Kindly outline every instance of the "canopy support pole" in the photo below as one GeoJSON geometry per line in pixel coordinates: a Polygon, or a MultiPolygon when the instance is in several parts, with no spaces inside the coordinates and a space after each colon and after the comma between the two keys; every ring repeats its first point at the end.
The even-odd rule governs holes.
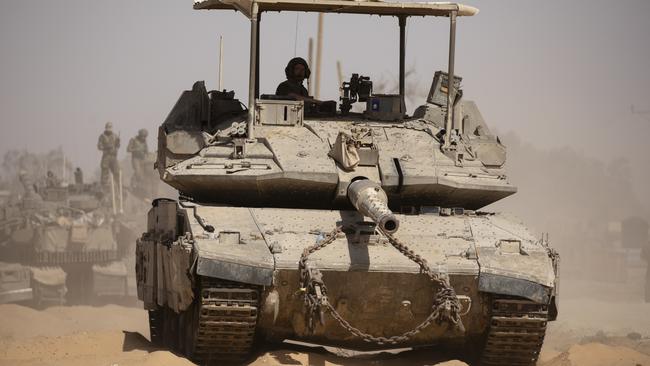
{"type": "Polygon", "coordinates": [[[398,17],[399,22],[400,34],[399,57],[399,91],[400,99],[404,101],[405,93],[405,38],[406,16],[402,15],[398,17]]]}
{"type": "Polygon", "coordinates": [[[247,135],[248,139],[254,139],[255,137],[254,131],[255,113],[255,104],[257,84],[258,51],[259,35],[258,28],[259,24],[259,14],[257,2],[253,1],[252,5],[250,21],[251,21],[250,41],[249,80],[248,108],[247,131],[247,135]]]}
{"type": "Polygon", "coordinates": [[[314,98],[319,100],[320,96],[320,80],[321,74],[323,39],[323,30],[324,14],[319,12],[318,17],[318,22],[316,48],[315,74],[315,79],[314,98]]]}
{"type": "Polygon", "coordinates": [[[448,70],[447,93],[447,100],[446,123],[445,130],[446,130],[443,148],[448,150],[450,147],[450,140],[452,131],[453,111],[454,109],[453,102],[455,98],[456,92],[454,88],[454,73],[455,51],[456,25],[456,12],[452,11],[450,14],[450,28],[449,51],[448,70]]]}
{"type": "Polygon", "coordinates": [[[261,41],[260,37],[261,21],[262,14],[263,13],[259,12],[257,18],[257,23],[256,48],[255,61],[256,65],[255,92],[255,99],[259,98],[260,82],[260,45],[261,41]]]}

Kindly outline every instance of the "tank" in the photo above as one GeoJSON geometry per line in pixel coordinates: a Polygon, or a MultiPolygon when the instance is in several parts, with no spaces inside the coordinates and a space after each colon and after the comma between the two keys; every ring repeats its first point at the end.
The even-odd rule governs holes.
{"type": "Polygon", "coordinates": [[[505,176],[506,149],[486,124],[475,103],[462,97],[461,77],[454,75],[456,17],[476,15],[478,9],[451,3],[402,3],[295,0],[287,4],[267,1],[227,2],[208,0],[195,3],[197,9],[237,9],[251,21],[251,50],[248,109],[231,92],[206,90],[204,82],[196,82],[191,90],[184,91],[159,129],[157,166],[162,180],[179,191],[179,199],[157,198],[148,214],[147,230],[136,243],[136,269],[138,296],[148,311],[152,342],[184,354],[200,364],[247,360],[257,342],[298,341],[357,350],[372,350],[427,346],[458,349],[475,365],[534,365],[542,346],[547,323],[557,318],[559,256],[545,238],[535,238],[522,223],[504,214],[482,211],[483,207],[517,192],[505,176]],[[371,78],[355,74],[341,86],[342,95],[337,109],[334,103],[258,93],[259,39],[257,24],[264,12],[285,10],[389,15],[397,17],[400,31],[400,94],[373,94],[371,78]],[[450,21],[449,65],[446,71],[435,72],[427,100],[409,115],[404,104],[405,25],[409,16],[439,16],[450,21]]]}
{"type": "Polygon", "coordinates": [[[17,263],[8,263],[0,262],[0,304],[28,301],[33,299],[33,294],[31,286],[30,275],[30,269],[17,263]]]}
{"type": "MultiPolygon", "coordinates": [[[[118,244],[116,236],[115,216],[107,206],[101,188],[96,184],[44,186],[32,183],[26,172],[20,175],[23,183],[23,194],[16,200],[0,207],[0,250],[4,263],[0,270],[8,271],[12,268],[21,268],[21,275],[26,269],[29,274],[22,282],[22,297],[12,297],[7,301],[22,301],[31,300],[35,306],[60,305],[66,303],[93,303],[100,299],[114,299],[128,296],[127,278],[128,272],[125,257],[133,257],[130,251],[118,244]]],[[[0,285],[15,286],[10,280],[14,277],[3,276],[0,285]]],[[[135,285],[130,295],[135,296],[135,285]]]]}

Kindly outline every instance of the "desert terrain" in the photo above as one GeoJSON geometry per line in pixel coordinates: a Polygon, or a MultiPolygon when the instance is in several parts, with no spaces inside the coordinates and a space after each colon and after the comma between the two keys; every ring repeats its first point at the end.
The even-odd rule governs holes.
{"type": "MultiPolygon", "coordinates": [[[[193,365],[190,361],[171,352],[157,348],[150,343],[146,312],[140,308],[114,305],[97,306],[63,306],[37,310],[22,305],[0,304],[0,365],[31,366],[41,365],[104,366],[153,365],[193,365]]],[[[642,301],[640,287],[575,281],[564,284],[563,292],[567,297],[560,302],[559,320],[550,324],[539,366],[554,366],[595,365],[599,366],[650,365],[650,305],[642,301]]],[[[257,350],[256,356],[247,363],[254,366],[271,365],[386,365],[466,365],[458,355],[449,355],[439,350],[407,350],[400,352],[366,353],[358,354],[345,350],[287,344],[278,348],[257,350]]]]}

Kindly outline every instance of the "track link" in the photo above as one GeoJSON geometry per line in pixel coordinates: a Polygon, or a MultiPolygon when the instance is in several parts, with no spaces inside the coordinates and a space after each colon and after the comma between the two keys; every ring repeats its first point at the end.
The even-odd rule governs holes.
{"type": "Polygon", "coordinates": [[[163,344],[162,340],[164,328],[163,329],[164,323],[164,316],[162,310],[148,310],[149,322],[150,335],[150,339],[153,344],[157,346],[162,346],[163,344]]]}
{"type": "Polygon", "coordinates": [[[201,278],[200,302],[196,332],[196,339],[192,355],[194,359],[203,363],[208,363],[225,360],[238,361],[245,359],[250,354],[255,336],[255,327],[257,323],[259,292],[256,288],[252,288],[245,285],[209,279],[201,278]]]}
{"type": "Polygon", "coordinates": [[[154,345],[168,348],[186,355],[189,359],[202,365],[220,365],[225,362],[236,362],[245,360],[251,353],[254,340],[258,314],[259,288],[252,286],[202,277],[198,282],[195,299],[190,307],[179,314],[168,308],[163,307],[148,311],[151,340],[154,345]]]}
{"type": "Polygon", "coordinates": [[[518,299],[494,298],[492,303],[490,323],[485,345],[481,359],[481,365],[486,366],[506,365],[519,366],[530,366],[536,364],[543,344],[548,318],[548,306],[530,301],[518,299]]]}
{"type": "Polygon", "coordinates": [[[176,332],[176,338],[164,341],[165,345],[186,355],[189,359],[202,365],[220,364],[226,361],[236,362],[244,360],[250,355],[255,337],[255,328],[257,324],[257,320],[259,297],[259,289],[253,286],[209,278],[201,276],[194,301],[187,310],[177,315],[171,326],[169,321],[165,323],[164,329],[176,332]]]}

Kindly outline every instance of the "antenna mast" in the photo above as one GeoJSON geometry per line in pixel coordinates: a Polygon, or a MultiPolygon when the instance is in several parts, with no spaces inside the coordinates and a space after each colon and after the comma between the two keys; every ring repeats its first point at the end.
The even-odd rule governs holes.
{"type": "Polygon", "coordinates": [[[219,36],[219,50],[220,48],[219,55],[219,60],[218,79],[218,90],[221,91],[223,90],[223,36],[219,36]]]}
{"type": "MultiPolygon", "coordinates": [[[[309,37],[308,48],[308,64],[311,70],[314,70],[313,63],[313,38],[309,37]]],[[[312,85],[311,81],[312,79],[310,74],[310,77],[307,79],[308,95],[313,95],[312,92],[312,85]]]]}

